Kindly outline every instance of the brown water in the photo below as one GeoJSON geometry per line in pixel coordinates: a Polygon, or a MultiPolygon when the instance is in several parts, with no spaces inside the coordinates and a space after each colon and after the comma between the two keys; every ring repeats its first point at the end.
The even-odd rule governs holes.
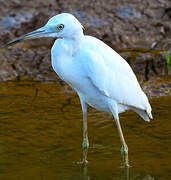
{"type": "Polygon", "coordinates": [[[171,179],[171,127],[170,123],[171,117],[171,97],[163,97],[151,100],[153,111],[154,120],[149,123],[142,120],[133,112],[128,112],[120,115],[121,122],[123,130],[129,149],[129,158],[131,167],[127,173],[125,169],[120,167],[122,162],[120,151],[120,142],[113,119],[109,116],[102,112],[98,112],[89,107],[88,120],[88,127],[90,147],[88,153],[88,166],[83,168],[79,163],[82,157],[82,117],[80,104],[76,94],[60,86],[59,83],[39,83],[28,81],[0,83],[0,175],[0,179],[7,180],[73,180],[153,180],[163,179],[167,180],[171,179]]]}

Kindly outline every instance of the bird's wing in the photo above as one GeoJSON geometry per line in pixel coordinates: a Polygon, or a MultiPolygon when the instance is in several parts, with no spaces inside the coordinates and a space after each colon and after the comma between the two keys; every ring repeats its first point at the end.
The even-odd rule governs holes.
{"type": "Polygon", "coordinates": [[[86,40],[86,46],[84,54],[83,66],[87,76],[93,84],[102,94],[115,100],[121,104],[127,105],[151,112],[151,107],[146,96],[142,90],[133,71],[125,60],[111,48],[101,41],[97,39],[87,35],[86,40]]]}

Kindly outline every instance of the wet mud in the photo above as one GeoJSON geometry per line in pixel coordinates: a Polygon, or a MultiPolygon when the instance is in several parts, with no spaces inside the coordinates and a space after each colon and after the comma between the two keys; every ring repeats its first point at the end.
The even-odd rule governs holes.
{"type": "MultiPolygon", "coordinates": [[[[167,53],[171,51],[171,1],[167,0],[160,0],[142,1],[136,0],[132,1],[126,0],[107,1],[102,0],[94,1],[89,0],[85,1],[71,0],[73,1],[51,0],[47,1],[43,0],[27,1],[11,0],[3,1],[1,0],[0,13],[0,46],[4,45],[7,42],[21,35],[29,32],[44,25],[49,18],[61,12],[68,12],[74,14],[81,22],[85,28],[84,33],[94,36],[102,40],[123,56],[130,64],[137,75],[143,81],[142,85],[144,89],[153,92],[153,96],[158,96],[159,94],[168,95],[168,89],[170,89],[170,81],[168,77],[171,73],[171,68],[167,68],[166,57],[167,53]],[[154,86],[153,84],[161,82],[162,78],[162,84],[154,86]],[[158,93],[158,88],[160,88],[160,93],[158,93]],[[147,88],[144,84],[148,84],[147,88]]],[[[16,78],[20,79],[22,76],[34,78],[35,80],[42,81],[59,81],[59,79],[53,71],[50,62],[50,49],[55,39],[39,39],[17,44],[6,49],[0,49],[0,81],[6,81],[16,78]]]]}

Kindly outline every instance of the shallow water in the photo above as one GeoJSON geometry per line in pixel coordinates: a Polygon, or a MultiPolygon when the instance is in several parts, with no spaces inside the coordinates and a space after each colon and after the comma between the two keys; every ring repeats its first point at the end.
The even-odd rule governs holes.
{"type": "Polygon", "coordinates": [[[88,120],[88,127],[90,147],[88,153],[88,163],[87,167],[83,167],[79,163],[82,157],[82,117],[80,104],[76,94],[57,83],[43,83],[28,81],[10,82],[4,82],[0,83],[0,173],[0,179],[7,180],[44,180],[48,179],[65,180],[131,180],[154,180],[163,179],[167,180],[171,179],[171,128],[170,124],[171,116],[171,96],[158,98],[151,100],[153,111],[154,120],[149,123],[142,120],[133,112],[128,112],[120,115],[120,118],[124,133],[129,149],[129,157],[131,168],[127,171],[121,167],[122,163],[120,152],[120,142],[114,122],[112,117],[102,112],[98,112],[89,107],[88,120]]]}

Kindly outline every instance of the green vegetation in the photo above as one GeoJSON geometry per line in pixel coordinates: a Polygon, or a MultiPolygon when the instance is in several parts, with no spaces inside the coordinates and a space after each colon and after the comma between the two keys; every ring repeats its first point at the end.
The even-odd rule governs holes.
{"type": "Polygon", "coordinates": [[[170,67],[171,61],[171,52],[168,52],[166,56],[166,66],[168,72],[170,67]]]}

